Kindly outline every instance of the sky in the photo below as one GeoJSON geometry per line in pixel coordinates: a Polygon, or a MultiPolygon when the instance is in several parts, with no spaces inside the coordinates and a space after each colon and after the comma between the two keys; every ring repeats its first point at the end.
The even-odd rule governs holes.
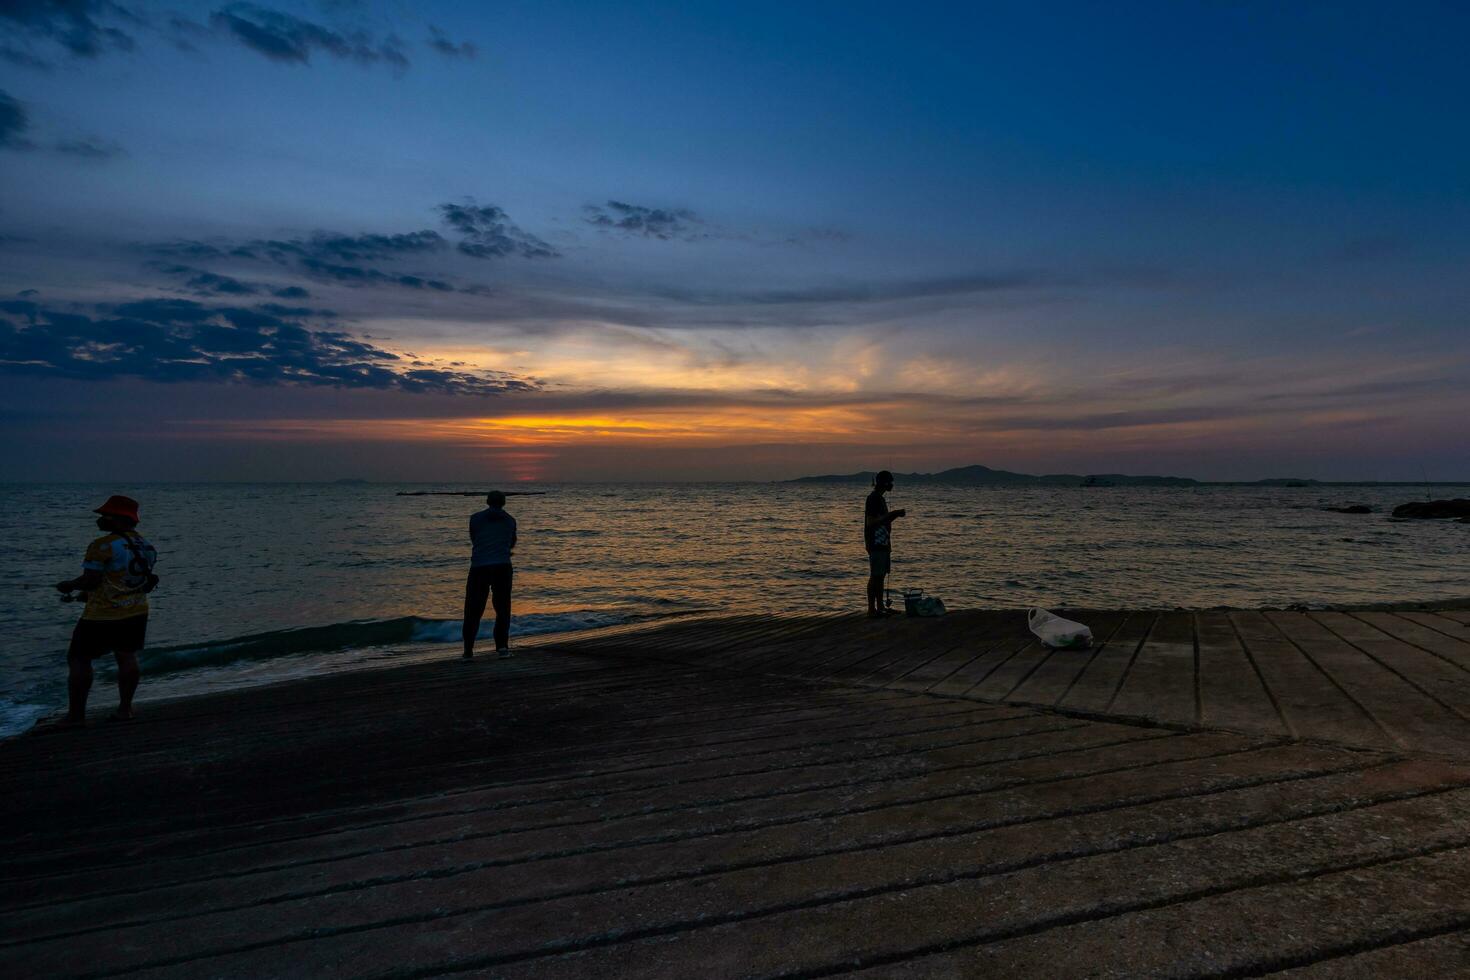
{"type": "Polygon", "coordinates": [[[974,463],[1027,472],[1150,472],[1210,479],[1470,480],[1470,61],[1462,56],[1470,8],[1456,3],[570,3],[172,3],[0,0],[0,423],[10,480],[764,480],[863,470],[929,471],[974,463]]]}

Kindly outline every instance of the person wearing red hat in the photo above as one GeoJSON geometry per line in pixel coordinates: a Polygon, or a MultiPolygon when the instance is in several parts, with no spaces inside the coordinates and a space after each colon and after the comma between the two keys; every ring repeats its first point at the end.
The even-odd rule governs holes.
{"type": "Polygon", "coordinates": [[[55,585],[65,595],[79,589],[87,597],[84,611],[74,630],[68,652],[69,676],[69,707],[65,725],[84,725],[86,704],[93,679],[92,660],[113,653],[118,667],[119,706],[113,718],[126,721],[133,717],[132,701],[141,677],[136,655],[144,646],[149,610],[148,595],[159,582],[153,571],[158,556],[153,546],[137,532],[140,505],[131,498],[115,494],[93,512],[99,515],[96,524],[105,534],[92,542],[85,554],[81,576],[55,585]]]}

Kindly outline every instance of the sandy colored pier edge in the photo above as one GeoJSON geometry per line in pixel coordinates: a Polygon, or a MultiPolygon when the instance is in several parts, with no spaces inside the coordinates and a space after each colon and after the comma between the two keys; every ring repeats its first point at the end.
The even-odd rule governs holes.
{"type": "Polygon", "coordinates": [[[1442,609],[1067,611],[1092,625],[1099,644],[1088,652],[1051,652],[1034,643],[1017,613],[962,611],[940,619],[872,621],[849,615],[703,617],[530,640],[511,661],[433,662],[149,705],[138,722],[65,733],[42,730],[0,745],[6,791],[0,834],[0,969],[6,976],[745,977],[1166,976],[1451,976],[1470,972],[1470,611],[1442,609]]]}

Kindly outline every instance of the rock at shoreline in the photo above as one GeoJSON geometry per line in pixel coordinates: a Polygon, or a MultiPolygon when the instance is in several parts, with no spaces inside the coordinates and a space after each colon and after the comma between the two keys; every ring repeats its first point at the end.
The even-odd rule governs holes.
{"type": "Polygon", "coordinates": [[[1367,505],[1355,504],[1356,505],[1339,506],[1328,506],[1321,508],[1325,511],[1346,514],[1368,514],[1372,512],[1372,508],[1367,505]]]}
{"type": "Polygon", "coordinates": [[[1470,518],[1470,499],[1458,498],[1451,500],[1417,501],[1400,505],[1393,510],[1392,516],[1398,518],[1440,519],[1451,518],[1470,518]]]}

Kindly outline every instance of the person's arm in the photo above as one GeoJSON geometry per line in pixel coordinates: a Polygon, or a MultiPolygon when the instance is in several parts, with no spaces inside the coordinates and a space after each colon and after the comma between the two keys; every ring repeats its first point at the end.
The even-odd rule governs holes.
{"type": "Polygon", "coordinates": [[[901,508],[881,514],[870,512],[865,515],[865,526],[870,529],[882,526],[890,525],[893,521],[906,515],[906,510],[901,508]]]}
{"type": "Polygon", "coordinates": [[[102,585],[104,580],[104,572],[112,555],[110,537],[104,536],[93,541],[87,549],[82,564],[83,571],[77,578],[57,583],[56,587],[58,591],[65,593],[75,590],[90,591],[102,585]]]}
{"type": "Polygon", "coordinates": [[[92,569],[85,569],[81,575],[74,579],[60,582],[55,586],[58,591],[65,593],[76,590],[83,591],[91,591],[103,584],[104,576],[102,572],[92,569]]]}

